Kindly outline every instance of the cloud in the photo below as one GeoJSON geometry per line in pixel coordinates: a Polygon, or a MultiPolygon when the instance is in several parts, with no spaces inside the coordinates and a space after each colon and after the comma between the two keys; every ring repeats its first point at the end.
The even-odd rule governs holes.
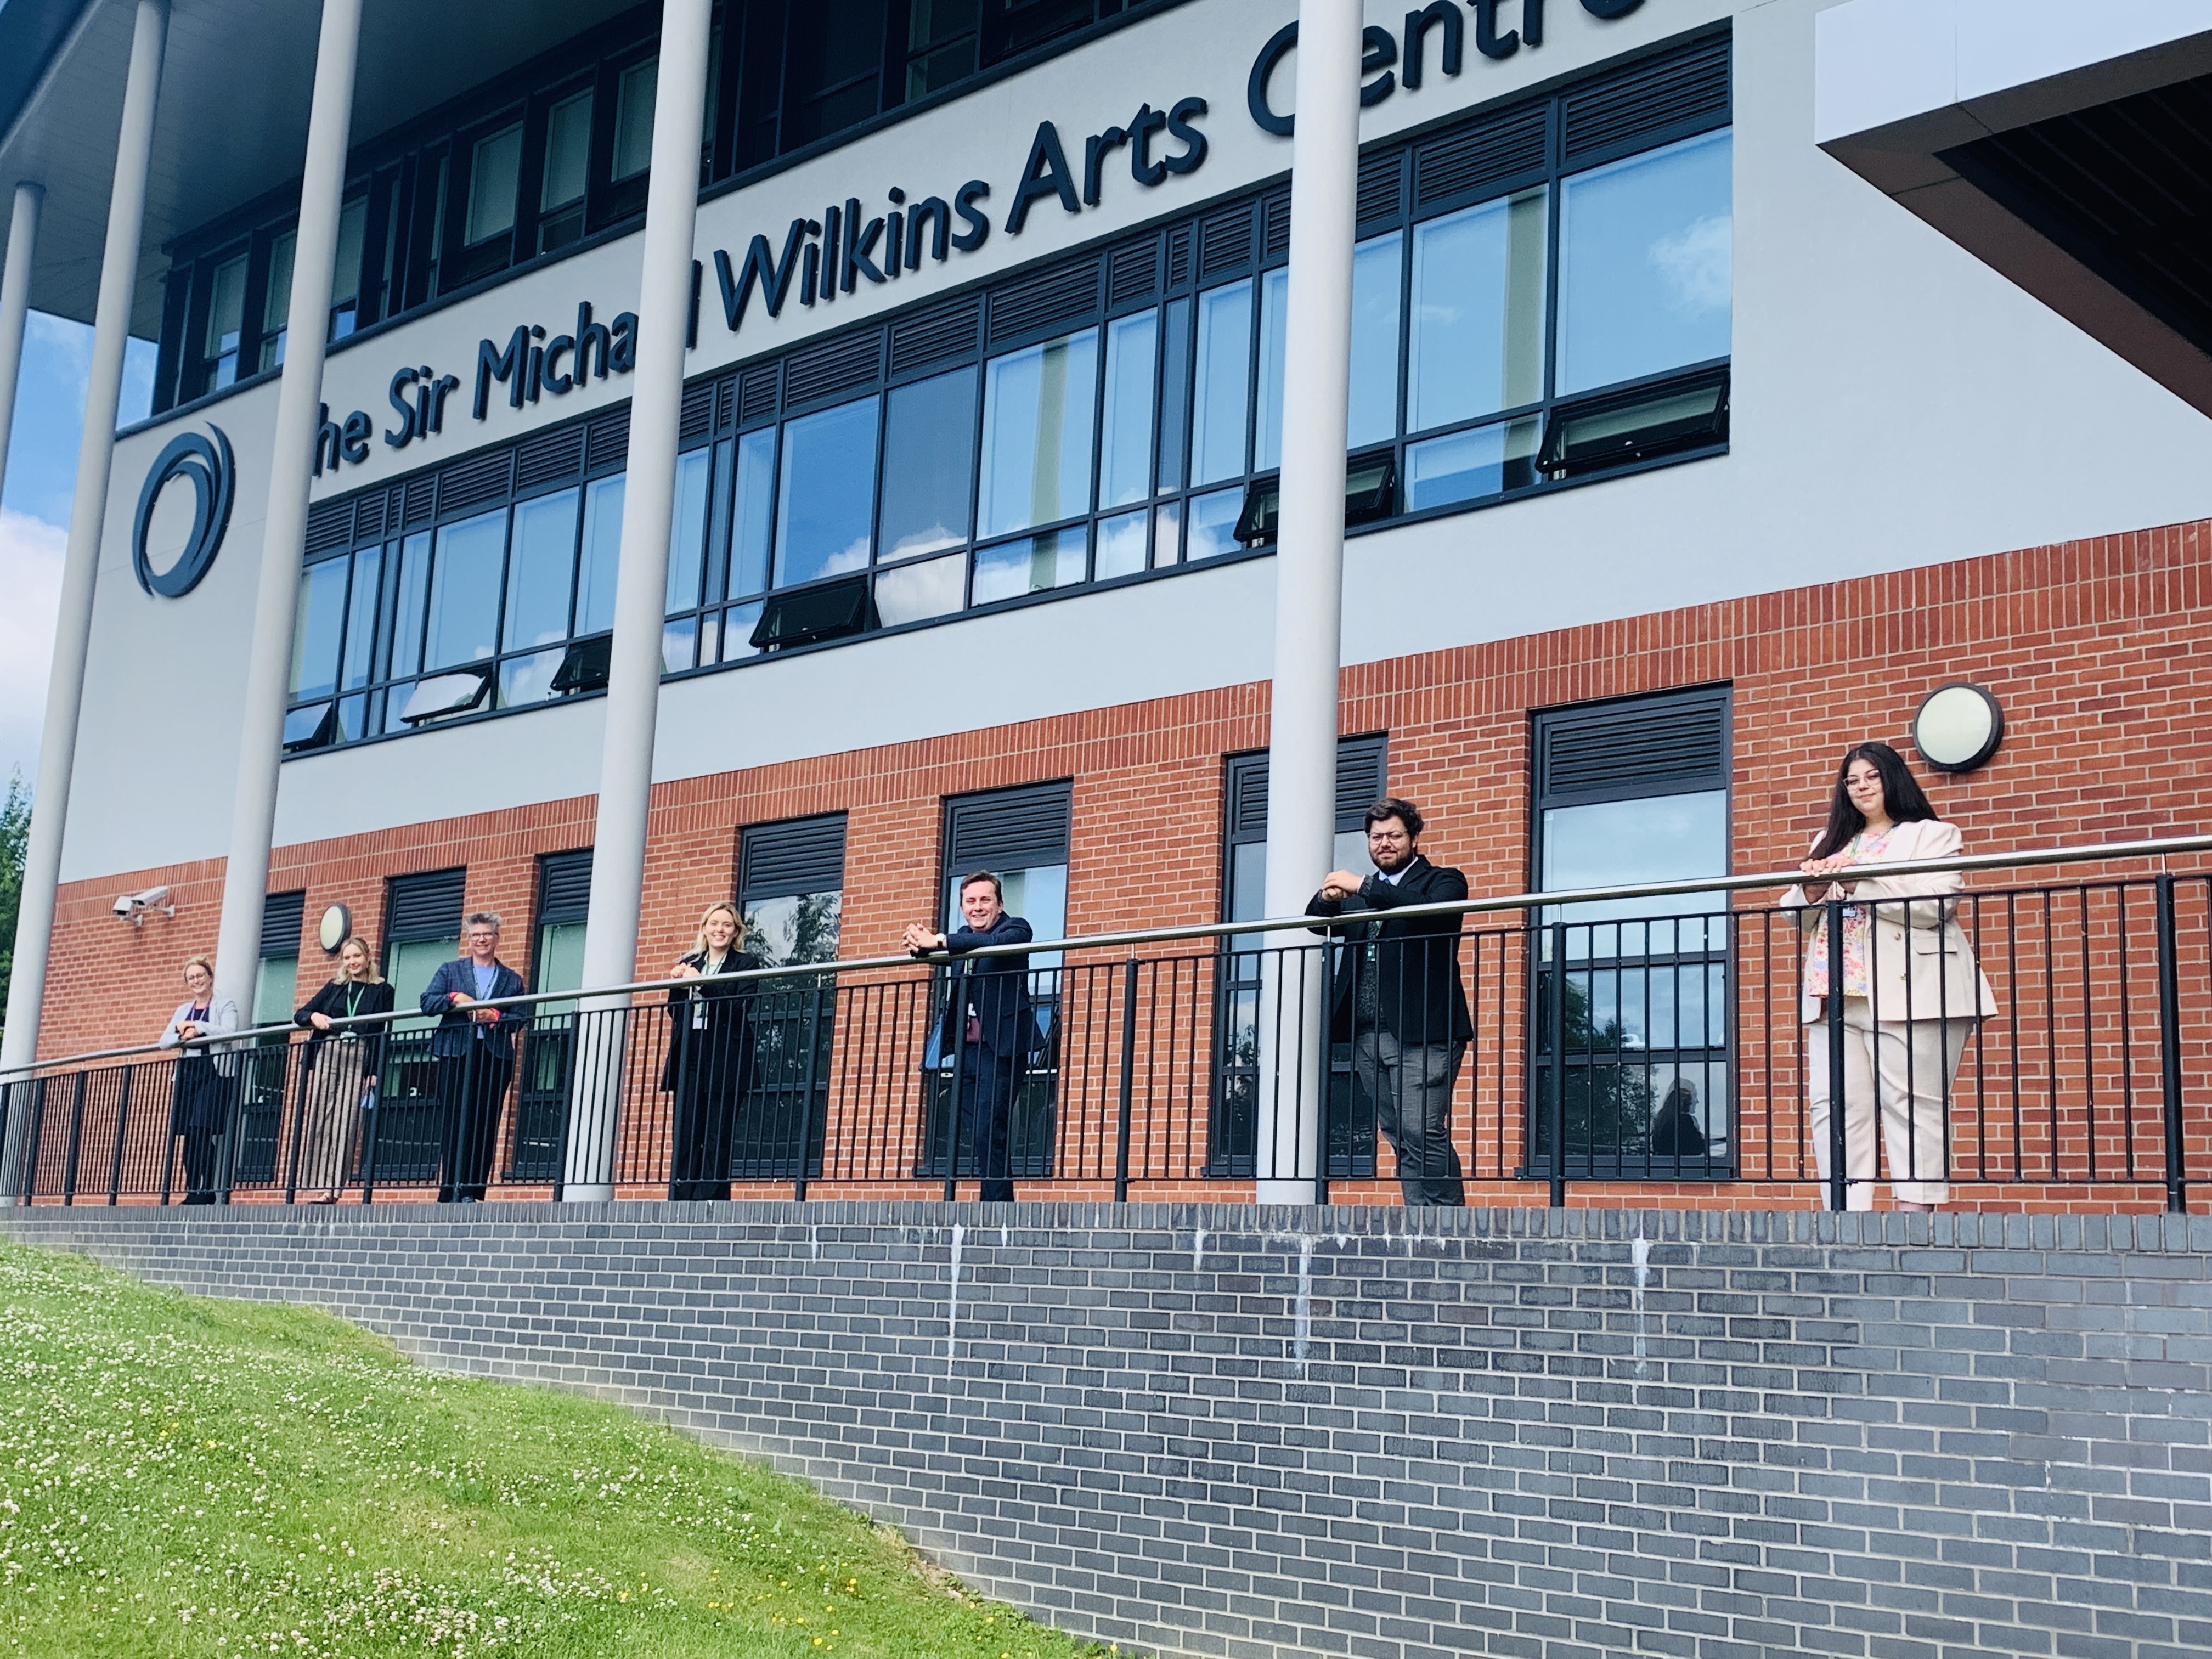
{"type": "Polygon", "coordinates": [[[1651,245],[1648,256],[1666,285],[1672,307],[1679,313],[1696,314],[1727,310],[1731,301],[1731,218],[1726,216],[1700,217],[1675,235],[1661,238],[1651,245]]]}
{"type": "Polygon", "coordinates": [[[12,510],[0,510],[0,590],[9,599],[0,609],[0,781],[19,766],[27,783],[34,779],[49,675],[66,536],[63,528],[12,510]]]}

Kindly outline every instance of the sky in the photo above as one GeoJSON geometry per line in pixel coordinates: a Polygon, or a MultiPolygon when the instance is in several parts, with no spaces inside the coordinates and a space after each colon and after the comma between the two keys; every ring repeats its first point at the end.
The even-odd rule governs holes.
{"type": "MultiPolygon", "coordinates": [[[[35,781],[59,588],[83,419],[92,334],[90,327],[33,311],[27,321],[4,484],[0,490],[0,791],[19,769],[27,787],[35,781]]],[[[143,418],[150,405],[155,346],[134,338],[128,349],[120,410],[122,424],[143,418]]]]}

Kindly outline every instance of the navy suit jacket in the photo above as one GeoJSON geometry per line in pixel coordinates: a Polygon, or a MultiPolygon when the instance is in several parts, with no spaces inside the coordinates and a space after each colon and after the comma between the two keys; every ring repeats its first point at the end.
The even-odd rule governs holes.
{"type": "MultiPolygon", "coordinates": [[[[965,1007],[972,1004],[977,1012],[983,1043],[999,1058],[1027,1056],[1035,1035],[1030,987],[1029,957],[1026,952],[987,957],[953,967],[940,1031],[940,1050],[950,1058],[963,1037],[965,1007]]],[[[947,932],[945,951],[957,957],[984,947],[1029,943],[1034,935],[1030,922],[1019,917],[1004,914],[988,933],[964,929],[947,932]]]]}
{"type": "MultiPolygon", "coordinates": [[[[471,1011],[451,1004],[450,994],[458,992],[476,999],[477,983],[473,962],[465,957],[440,964],[420,1000],[422,1013],[441,1016],[440,1025],[432,1036],[431,1053],[439,1057],[465,1057],[481,1031],[482,1052],[501,1062],[512,1058],[514,1034],[528,1022],[526,1009],[501,1009],[497,1024],[483,1024],[471,1019],[471,1011]]],[[[494,967],[493,999],[522,995],[526,988],[520,976],[501,963],[494,967]]]]}

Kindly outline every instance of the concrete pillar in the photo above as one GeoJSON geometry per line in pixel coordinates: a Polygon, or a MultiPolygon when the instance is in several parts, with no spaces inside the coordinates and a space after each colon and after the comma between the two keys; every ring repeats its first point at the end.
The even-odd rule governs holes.
{"type": "Polygon", "coordinates": [[[356,77],[362,0],[324,0],[287,320],[284,357],[271,447],[270,491],[240,726],[240,747],[216,956],[216,993],[234,1000],[250,1022],[258,973],[260,935],[282,756],[281,747],[311,483],[356,77]]]}
{"type": "MultiPolygon", "coordinates": [[[[641,321],[632,392],[623,514],[583,975],[586,987],[628,983],[635,969],[660,679],[665,586],[678,453],[711,14],[710,0],[664,0],[639,311],[641,321]]],[[[572,1202],[611,1199],[627,997],[586,999],[582,1004],[562,1196],[572,1202]]]]}
{"type": "MultiPolygon", "coordinates": [[[[0,1042],[0,1076],[35,1059],[81,709],[97,571],[109,487],[125,357],[141,246],[144,206],[169,11],[168,0],[137,0],[99,286],[82,434],[14,953],[4,1040],[0,1042]]],[[[0,1153],[0,1202],[11,1202],[20,1186],[28,1111],[9,1111],[5,1152],[0,1153]]]]}
{"type": "MultiPolygon", "coordinates": [[[[1270,917],[1297,914],[1333,866],[1349,363],[1363,19],[1360,0],[1302,0],[1299,16],[1285,340],[1280,510],[1277,557],[1266,904],[1270,917]]],[[[1260,1203],[1312,1203],[1320,1171],[1325,1086],[1327,966],[1321,951],[1271,957],[1263,983],[1256,1197],[1260,1203]]],[[[1310,935],[1273,934],[1267,944],[1279,951],[1310,942],[1310,935]]]]}
{"type": "Polygon", "coordinates": [[[3,493],[36,240],[44,190],[36,183],[23,181],[15,185],[3,268],[0,266],[0,493],[3,493]]]}

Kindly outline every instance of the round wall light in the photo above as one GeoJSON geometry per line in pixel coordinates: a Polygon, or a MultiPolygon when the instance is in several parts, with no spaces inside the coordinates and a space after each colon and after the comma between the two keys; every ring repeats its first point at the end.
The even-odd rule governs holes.
{"type": "Polygon", "coordinates": [[[332,904],[326,908],[319,921],[318,938],[321,949],[328,955],[336,955],[352,934],[352,920],[348,908],[342,904],[332,904]]]}
{"type": "Polygon", "coordinates": [[[1988,763],[2002,743],[2004,726],[2002,708],[1991,693],[1978,685],[1955,681],[1936,689],[1922,702],[1911,722],[1912,741],[1923,757],[1935,770],[1954,774],[1971,771],[1988,763]]]}

